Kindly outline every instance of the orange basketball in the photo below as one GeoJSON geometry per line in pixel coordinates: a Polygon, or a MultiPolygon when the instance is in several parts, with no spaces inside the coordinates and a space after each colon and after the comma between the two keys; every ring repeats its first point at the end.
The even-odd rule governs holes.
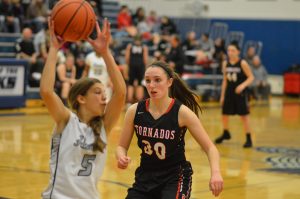
{"type": "Polygon", "coordinates": [[[96,22],[96,16],[90,4],[84,0],[61,0],[56,3],[51,13],[51,20],[53,20],[55,25],[55,33],[59,36],[63,38],[63,40],[68,41],[75,42],[75,41],[87,39],[92,32],[95,26],[96,22]]]}

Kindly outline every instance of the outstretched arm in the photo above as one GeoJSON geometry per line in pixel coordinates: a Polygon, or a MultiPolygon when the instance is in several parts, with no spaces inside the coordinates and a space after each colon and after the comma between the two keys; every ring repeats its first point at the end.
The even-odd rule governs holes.
{"type": "Polygon", "coordinates": [[[61,129],[60,127],[66,124],[69,118],[70,114],[69,110],[66,108],[60,99],[56,94],[54,91],[55,75],[56,71],[57,53],[60,47],[62,46],[63,42],[62,40],[58,39],[54,32],[54,22],[49,19],[48,24],[49,22],[50,32],[50,47],[45,65],[43,71],[40,84],[40,94],[50,114],[55,121],[59,128],[61,129]]]}
{"type": "Polygon", "coordinates": [[[179,125],[182,126],[186,126],[189,130],[192,135],[199,145],[200,145],[207,155],[209,160],[211,171],[211,177],[209,185],[210,189],[212,192],[214,196],[218,196],[221,192],[223,188],[223,180],[220,172],[219,153],[217,149],[208,136],[198,117],[187,107],[183,105],[180,107],[179,114],[179,125]]]}
{"type": "Polygon", "coordinates": [[[104,125],[107,133],[109,133],[117,122],[120,115],[123,109],[125,101],[126,91],[126,87],[125,82],[117,65],[116,64],[114,59],[110,51],[109,46],[111,36],[110,29],[110,25],[106,18],[103,25],[102,31],[101,31],[98,23],[96,24],[97,32],[97,37],[95,41],[89,38],[87,40],[93,47],[96,52],[102,56],[107,66],[108,73],[113,84],[113,92],[112,97],[107,106],[105,112],[103,122],[104,120],[104,125]]]}

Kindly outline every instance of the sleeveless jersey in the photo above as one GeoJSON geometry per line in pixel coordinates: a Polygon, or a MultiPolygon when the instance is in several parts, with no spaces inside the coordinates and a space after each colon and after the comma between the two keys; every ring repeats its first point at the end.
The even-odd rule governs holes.
{"type": "Polygon", "coordinates": [[[66,76],[67,78],[71,78],[72,76],[72,69],[66,69],[66,76]]]}
{"type": "Polygon", "coordinates": [[[95,78],[99,79],[106,87],[109,79],[109,76],[107,70],[106,65],[102,57],[97,56],[95,52],[91,52],[93,53],[88,54],[86,58],[86,65],[87,63],[90,67],[89,70],[88,77],[95,78]]]}
{"type": "Polygon", "coordinates": [[[159,118],[158,119],[154,119],[148,110],[149,110],[149,99],[137,103],[138,104],[134,120],[134,127],[138,140],[138,146],[142,149],[140,167],[146,170],[156,170],[167,169],[170,167],[177,165],[186,160],[185,155],[185,146],[184,137],[187,129],[185,127],[181,128],[178,123],[178,114],[181,104],[178,100],[173,99],[166,113],[159,118]]]}
{"type": "MultiPolygon", "coordinates": [[[[69,69],[68,70],[65,66],[65,71],[66,69],[65,74],[65,75],[67,78],[71,78],[72,76],[72,74],[73,68],[69,69]]],[[[59,79],[59,77],[58,72],[56,72],[56,76],[55,77],[56,81],[61,83],[64,82],[59,79]]]]}
{"type": "Polygon", "coordinates": [[[136,45],[132,44],[130,51],[130,55],[129,66],[135,66],[140,67],[144,66],[143,53],[144,53],[143,50],[143,46],[141,45],[136,45]]]}
{"type": "Polygon", "coordinates": [[[109,80],[109,77],[106,64],[105,64],[104,60],[101,56],[97,56],[95,52],[92,52],[88,54],[86,58],[86,64],[90,66],[88,74],[88,77],[92,78],[96,78],[100,80],[102,82],[106,89],[107,100],[111,99],[112,91],[110,87],[108,87],[109,80]]]}
{"type": "MultiPolygon", "coordinates": [[[[99,196],[97,188],[97,183],[101,175],[102,175],[106,158],[106,148],[102,154],[101,151],[93,152],[92,147],[94,140],[94,135],[92,129],[85,124],[80,122],[76,114],[71,113],[70,118],[63,132],[60,134],[54,132],[52,139],[51,146],[50,171],[51,174],[48,188],[41,194],[44,199],[87,199],[85,198],[94,199],[99,199],[99,196]]],[[[103,126],[101,132],[101,139],[106,143],[106,134],[103,126]]]]}
{"type": "Polygon", "coordinates": [[[229,90],[234,92],[235,88],[247,79],[247,77],[243,70],[241,66],[241,61],[243,60],[239,60],[237,63],[233,64],[232,64],[228,61],[227,60],[226,70],[226,74],[227,86],[226,90],[230,91],[229,90]]]}

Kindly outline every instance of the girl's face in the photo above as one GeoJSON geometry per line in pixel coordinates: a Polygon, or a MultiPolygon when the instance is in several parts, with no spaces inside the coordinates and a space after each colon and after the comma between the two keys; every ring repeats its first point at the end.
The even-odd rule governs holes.
{"type": "Polygon", "coordinates": [[[86,108],[95,116],[103,116],[106,105],[106,98],[105,89],[102,83],[96,83],[92,86],[91,86],[87,93],[84,97],[84,100],[86,108]]]}
{"type": "Polygon", "coordinates": [[[145,75],[145,81],[147,90],[150,96],[150,98],[154,99],[158,99],[168,96],[168,92],[169,88],[172,84],[172,78],[168,78],[166,72],[160,67],[150,67],[146,70],[145,75]]]}
{"type": "Polygon", "coordinates": [[[229,59],[234,59],[239,57],[240,53],[240,52],[235,46],[231,45],[229,45],[227,51],[229,59]]]}

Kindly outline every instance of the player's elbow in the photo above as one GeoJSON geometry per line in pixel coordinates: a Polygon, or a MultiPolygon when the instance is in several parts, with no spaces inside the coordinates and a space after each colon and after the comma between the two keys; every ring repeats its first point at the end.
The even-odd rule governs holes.
{"type": "Polygon", "coordinates": [[[254,81],[254,76],[252,74],[248,77],[250,84],[254,81]]]}
{"type": "Polygon", "coordinates": [[[210,154],[219,154],[219,153],[216,147],[213,143],[214,142],[210,142],[204,147],[201,148],[205,151],[205,153],[209,155],[210,154]]]}
{"type": "Polygon", "coordinates": [[[126,87],[125,83],[121,85],[120,84],[118,89],[116,93],[115,91],[115,95],[117,95],[119,99],[123,101],[124,99],[125,101],[126,95],[126,87]]]}
{"type": "Polygon", "coordinates": [[[48,97],[49,96],[53,94],[54,90],[49,87],[50,86],[45,85],[41,85],[40,88],[40,93],[39,91],[40,95],[43,99],[48,97]]]}

